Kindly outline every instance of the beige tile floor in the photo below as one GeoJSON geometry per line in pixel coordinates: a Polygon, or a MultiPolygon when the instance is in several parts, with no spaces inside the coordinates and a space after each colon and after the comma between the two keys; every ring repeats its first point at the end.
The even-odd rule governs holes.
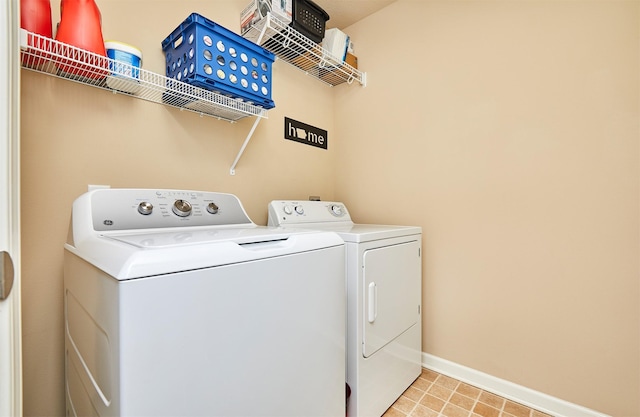
{"type": "Polygon", "coordinates": [[[422,374],[385,413],[383,417],[550,417],[549,415],[530,408],[452,378],[423,368],[422,374]]]}

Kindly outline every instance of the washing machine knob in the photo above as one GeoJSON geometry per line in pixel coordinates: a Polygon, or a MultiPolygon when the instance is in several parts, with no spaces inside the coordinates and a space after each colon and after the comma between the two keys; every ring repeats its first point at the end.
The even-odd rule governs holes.
{"type": "Polygon", "coordinates": [[[207,205],[207,212],[209,212],[211,214],[217,214],[219,209],[219,207],[214,203],[212,202],[207,205]]]}
{"type": "Polygon", "coordinates": [[[151,203],[147,202],[141,202],[138,206],[138,212],[143,215],[147,215],[151,214],[153,210],[153,206],[151,203]]]}
{"type": "Polygon", "coordinates": [[[295,212],[300,215],[304,214],[304,210],[303,206],[299,205],[295,206],[295,212]]]}
{"type": "Polygon", "coordinates": [[[285,214],[290,215],[294,212],[293,211],[291,207],[292,206],[286,205],[283,208],[283,212],[284,210],[285,214]]]}
{"type": "Polygon", "coordinates": [[[339,217],[343,215],[344,214],[343,209],[344,208],[340,205],[335,204],[331,206],[331,210],[332,214],[339,217]]]}
{"type": "Polygon", "coordinates": [[[192,211],[192,206],[188,201],[180,199],[179,199],[174,202],[172,209],[173,213],[180,217],[186,217],[190,215],[192,211]]]}

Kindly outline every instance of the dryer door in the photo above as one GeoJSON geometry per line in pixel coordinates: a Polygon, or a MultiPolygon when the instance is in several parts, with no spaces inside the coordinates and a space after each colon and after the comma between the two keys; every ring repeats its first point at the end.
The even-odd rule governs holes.
{"type": "Polygon", "coordinates": [[[363,294],[364,298],[363,309],[363,356],[368,358],[417,322],[419,317],[419,307],[421,280],[420,241],[412,241],[399,244],[367,250],[363,256],[363,294]]]}

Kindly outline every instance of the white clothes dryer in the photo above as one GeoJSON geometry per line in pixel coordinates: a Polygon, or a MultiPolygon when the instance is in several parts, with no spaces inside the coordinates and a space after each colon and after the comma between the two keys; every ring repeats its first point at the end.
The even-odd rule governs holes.
{"type": "Polygon", "coordinates": [[[421,373],[421,335],[421,242],[422,232],[420,227],[384,225],[354,224],[345,205],[339,202],[311,201],[271,201],[268,207],[269,226],[280,226],[282,230],[305,229],[336,232],[345,242],[347,287],[347,381],[352,391],[348,402],[348,416],[381,416],[421,373]]]}
{"type": "Polygon", "coordinates": [[[64,281],[66,394],[67,415],[130,416],[345,416],[345,300],[344,243],[337,234],[329,232],[284,231],[253,224],[235,195],[200,191],[129,189],[100,189],[84,194],[74,202],[69,242],[65,245],[64,281]]]}

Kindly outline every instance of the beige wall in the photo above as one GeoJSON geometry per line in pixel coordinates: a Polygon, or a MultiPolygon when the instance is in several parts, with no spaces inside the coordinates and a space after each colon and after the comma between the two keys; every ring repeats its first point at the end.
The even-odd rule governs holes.
{"type": "Polygon", "coordinates": [[[437,356],[605,413],[621,416],[640,416],[639,157],[639,1],[412,1],[402,0],[349,28],[362,67],[368,71],[369,85],[364,89],[340,89],[336,95],[337,167],[336,196],[347,203],[358,222],[419,223],[424,231],[423,351],[437,356]]]}
{"type": "MultiPolygon", "coordinates": [[[[429,2],[401,1],[349,28],[362,68],[368,72],[369,85],[330,88],[279,61],[274,66],[274,97],[277,107],[261,122],[233,177],[227,172],[254,119],[231,124],[28,72],[22,71],[22,150],[23,308],[25,415],[60,415],[64,414],[63,376],[62,257],[73,199],[85,191],[88,184],[108,184],[112,186],[203,189],[237,194],[256,223],[265,224],[267,202],[275,198],[305,198],[309,195],[345,200],[358,222],[417,224],[424,228],[424,351],[461,364],[600,411],[621,416],[639,415],[640,290],[638,280],[639,254],[638,2],[594,1],[429,2]],[[284,115],[329,130],[328,152],[282,139],[284,115]]],[[[233,30],[238,30],[239,1],[99,0],[105,38],[129,42],[144,50],[144,68],[163,74],[164,64],[159,42],[187,15],[194,10],[233,30]]]]}

